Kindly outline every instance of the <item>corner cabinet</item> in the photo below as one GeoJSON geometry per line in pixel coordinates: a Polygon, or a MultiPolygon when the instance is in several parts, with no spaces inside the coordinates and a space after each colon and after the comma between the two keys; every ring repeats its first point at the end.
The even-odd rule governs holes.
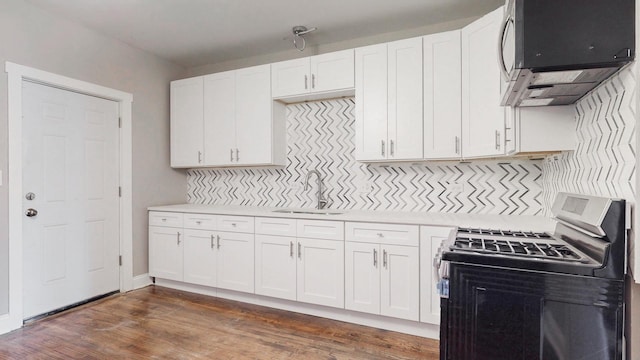
{"type": "Polygon", "coordinates": [[[285,109],[283,104],[273,102],[271,95],[271,74],[270,65],[264,65],[171,82],[171,166],[178,168],[233,166],[284,165],[286,161],[285,122],[285,109]]]}
{"type": "Polygon", "coordinates": [[[501,7],[465,27],[461,30],[462,82],[462,155],[464,159],[505,155],[504,139],[505,133],[505,108],[500,106],[501,96],[501,77],[499,66],[497,47],[498,36],[503,18],[503,8],[501,7]]]}
{"type": "Polygon", "coordinates": [[[423,152],[422,63],[422,38],[414,38],[384,44],[374,45],[356,49],[355,58],[355,89],[356,102],[355,106],[356,160],[363,161],[385,161],[422,159],[423,152]]]}

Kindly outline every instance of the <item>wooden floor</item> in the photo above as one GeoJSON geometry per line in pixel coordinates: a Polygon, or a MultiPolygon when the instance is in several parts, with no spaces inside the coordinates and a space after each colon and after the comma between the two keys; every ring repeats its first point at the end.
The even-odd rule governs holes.
{"type": "Polygon", "coordinates": [[[304,315],[152,286],[146,288],[110,297],[30,324],[9,334],[0,336],[0,359],[178,359],[415,359],[438,360],[438,341],[304,315]]]}

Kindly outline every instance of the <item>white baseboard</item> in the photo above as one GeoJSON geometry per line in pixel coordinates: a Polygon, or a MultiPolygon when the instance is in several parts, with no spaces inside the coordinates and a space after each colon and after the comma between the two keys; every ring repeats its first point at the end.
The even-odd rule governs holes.
{"type": "Polygon", "coordinates": [[[381,316],[342,309],[303,303],[247,293],[238,292],[195,285],[179,282],[161,279],[156,279],[156,286],[160,286],[211,296],[257,305],[301,313],[325,318],[372,327],[433,339],[439,339],[439,326],[434,324],[430,324],[381,316]]]}
{"type": "Polygon", "coordinates": [[[146,273],[133,277],[133,290],[142,288],[151,285],[152,283],[151,277],[146,273]]]}

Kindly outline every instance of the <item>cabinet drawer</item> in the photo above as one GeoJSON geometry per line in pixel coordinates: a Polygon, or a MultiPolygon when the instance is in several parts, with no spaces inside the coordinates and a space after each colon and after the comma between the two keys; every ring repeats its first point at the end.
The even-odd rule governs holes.
{"type": "Polygon", "coordinates": [[[372,223],[359,223],[347,222],[345,234],[347,241],[359,242],[376,243],[395,245],[415,246],[419,246],[419,227],[415,225],[382,224],[372,223]]]}
{"type": "Polygon", "coordinates": [[[344,240],[344,223],[339,221],[304,220],[297,220],[297,237],[306,238],[326,239],[331,240],[344,240]]]}
{"type": "Polygon", "coordinates": [[[207,214],[184,214],[184,228],[192,229],[205,230],[217,230],[216,223],[217,218],[215,215],[207,214]]]}
{"type": "Polygon", "coordinates": [[[165,212],[149,211],[149,226],[177,227],[183,227],[183,213],[165,212]]]}
{"type": "Polygon", "coordinates": [[[295,237],[296,235],[296,219],[278,218],[255,218],[255,233],[258,234],[273,235],[277,235],[295,237]]]}
{"type": "Polygon", "coordinates": [[[222,231],[236,232],[253,233],[254,231],[254,218],[245,216],[219,216],[217,223],[217,230],[222,231]]]}

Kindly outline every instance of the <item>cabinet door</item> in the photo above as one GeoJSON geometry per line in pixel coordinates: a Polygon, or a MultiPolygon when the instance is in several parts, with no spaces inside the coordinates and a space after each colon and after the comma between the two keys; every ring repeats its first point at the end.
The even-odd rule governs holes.
{"type": "Polygon", "coordinates": [[[237,70],[236,74],[236,140],[235,163],[256,165],[261,164],[268,164],[272,162],[272,139],[273,135],[272,122],[272,109],[270,64],[237,70]]]}
{"type": "Polygon", "coordinates": [[[371,160],[382,160],[387,158],[387,87],[388,83],[387,76],[387,44],[382,44],[355,49],[355,99],[355,132],[356,160],[366,161],[371,160]]]}
{"type": "Polygon", "coordinates": [[[440,324],[440,298],[436,290],[436,278],[434,272],[434,266],[433,262],[439,248],[443,241],[446,240],[455,229],[447,227],[432,227],[422,226],[420,230],[420,269],[420,305],[421,303],[420,318],[421,322],[436,324],[440,324]]]}
{"type": "Polygon", "coordinates": [[[375,314],[380,314],[380,248],[379,244],[347,242],[345,244],[345,308],[351,310],[360,311],[375,314]]]}
{"type": "Polygon", "coordinates": [[[424,159],[457,159],[461,157],[461,127],[462,123],[461,108],[461,47],[460,30],[456,30],[423,37],[424,57],[424,159]]]}
{"type": "Polygon", "coordinates": [[[388,43],[388,141],[387,151],[389,159],[421,159],[423,155],[423,83],[422,38],[413,38],[388,43]]]}
{"type": "Polygon", "coordinates": [[[344,308],[344,242],[340,241],[313,239],[306,239],[298,238],[297,289],[297,299],[298,301],[339,308],[344,308]]]}
{"type": "Polygon", "coordinates": [[[419,319],[419,251],[417,247],[410,247],[381,244],[382,254],[381,285],[381,307],[380,314],[393,317],[416,321],[420,320],[419,319]]]}
{"type": "Polygon", "coordinates": [[[462,153],[464,158],[494,156],[504,154],[504,138],[505,118],[504,109],[500,106],[501,96],[501,78],[496,47],[503,11],[501,7],[462,29],[461,33],[462,53],[462,153]]]}
{"type": "Polygon", "coordinates": [[[203,145],[203,76],[170,82],[170,139],[171,167],[193,167],[202,165],[203,145]]]}
{"type": "Polygon", "coordinates": [[[270,296],[290,300],[296,300],[296,276],[295,237],[291,237],[264,235],[255,235],[255,294],[270,296]]]}
{"type": "Polygon", "coordinates": [[[350,49],[342,51],[313,56],[310,59],[311,87],[311,92],[319,92],[345,89],[354,87],[354,50],[350,49]]]}
{"type": "Polygon", "coordinates": [[[150,226],[149,229],[149,275],[155,277],[171,280],[179,281],[183,281],[183,245],[184,237],[183,230],[178,228],[173,228],[150,226]]]}
{"type": "Polygon", "coordinates": [[[219,242],[221,246],[216,246],[218,250],[217,265],[217,282],[219,288],[254,293],[254,234],[225,232],[219,232],[215,235],[220,237],[219,242]]]}
{"type": "Polygon", "coordinates": [[[236,146],[235,109],[235,71],[230,71],[209,75],[204,77],[204,164],[207,166],[226,165],[232,162],[233,157],[236,146]]]}
{"type": "Polygon", "coordinates": [[[195,230],[185,229],[184,244],[184,281],[190,283],[206,286],[214,287],[217,285],[216,276],[216,262],[217,254],[215,233],[211,231],[195,230]]]}
{"type": "Polygon", "coordinates": [[[310,83],[311,79],[309,78],[310,66],[310,60],[307,56],[306,58],[297,59],[271,64],[272,76],[272,82],[271,86],[273,98],[277,98],[308,93],[310,90],[310,83]]]}

